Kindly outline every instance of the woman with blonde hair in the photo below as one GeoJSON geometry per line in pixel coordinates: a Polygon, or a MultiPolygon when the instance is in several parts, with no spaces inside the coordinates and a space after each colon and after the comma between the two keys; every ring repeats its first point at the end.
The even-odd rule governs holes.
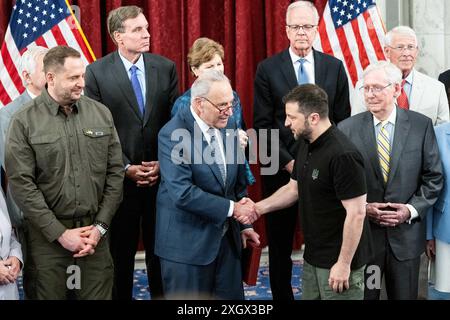
{"type": "MultiPolygon", "coordinates": [[[[200,76],[204,72],[210,70],[216,70],[224,72],[224,67],[223,63],[224,55],[224,51],[223,46],[215,41],[205,37],[196,39],[189,51],[187,59],[191,71],[196,78],[200,76]]],[[[239,97],[235,91],[233,91],[235,106],[233,109],[233,113],[229,120],[230,121],[234,121],[239,131],[240,143],[242,148],[246,149],[248,142],[248,137],[245,131],[245,124],[243,120],[242,109],[239,97]]],[[[191,101],[191,91],[189,89],[174,102],[171,114],[172,118],[181,109],[190,107],[191,101]]],[[[254,183],[255,179],[250,169],[248,162],[246,160],[246,176],[247,184],[250,185],[254,183]]]]}

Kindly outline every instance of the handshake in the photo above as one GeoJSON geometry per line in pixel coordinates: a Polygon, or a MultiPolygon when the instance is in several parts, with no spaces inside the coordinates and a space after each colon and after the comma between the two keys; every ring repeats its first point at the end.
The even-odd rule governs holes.
{"type": "Polygon", "coordinates": [[[233,214],[233,217],[242,224],[251,224],[257,220],[261,215],[260,211],[258,209],[258,204],[256,204],[249,198],[244,197],[244,198],[239,201],[240,202],[235,202],[233,214]]]}

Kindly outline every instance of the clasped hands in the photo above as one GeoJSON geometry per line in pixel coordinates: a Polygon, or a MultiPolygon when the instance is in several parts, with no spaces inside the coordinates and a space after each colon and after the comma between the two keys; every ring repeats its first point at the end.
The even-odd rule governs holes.
{"type": "Polygon", "coordinates": [[[142,161],[141,165],[130,165],[126,171],[126,177],[136,182],[137,187],[150,187],[156,184],[159,177],[160,167],[158,161],[154,161],[146,162],[142,161]]]}
{"type": "Polygon", "coordinates": [[[1,260],[0,258],[0,285],[5,285],[16,282],[20,272],[21,266],[20,260],[17,257],[11,256],[6,259],[7,260],[1,260]]]}
{"type": "Polygon", "coordinates": [[[411,216],[410,210],[408,208],[405,204],[397,203],[368,203],[366,206],[366,212],[370,220],[382,226],[386,226],[393,227],[401,224],[408,220],[411,216]]]}
{"type": "Polygon", "coordinates": [[[66,229],[62,235],[58,239],[59,243],[66,249],[74,253],[73,258],[80,258],[89,255],[93,255],[95,252],[95,248],[100,240],[101,236],[100,231],[93,225],[83,227],[71,229],[66,229]]]}
{"type": "Polygon", "coordinates": [[[257,211],[257,209],[256,205],[251,199],[244,197],[239,202],[235,202],[234,210],[233,213],[233,217],[242,224],[251,224],[258,219],[260,215],[257,211]]]}

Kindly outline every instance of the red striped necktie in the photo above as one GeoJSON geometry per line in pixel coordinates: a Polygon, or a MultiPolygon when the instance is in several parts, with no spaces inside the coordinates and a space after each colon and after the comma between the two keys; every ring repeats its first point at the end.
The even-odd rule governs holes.
{"type": "Polygon", "coordinates": [[[400,108],[407,110],[409,109],[409,103],[407,95],[404,89],[404,86],[407,80],[403,79],[401,85],[401,93],[397,99],[397,103],[400,108]]]}

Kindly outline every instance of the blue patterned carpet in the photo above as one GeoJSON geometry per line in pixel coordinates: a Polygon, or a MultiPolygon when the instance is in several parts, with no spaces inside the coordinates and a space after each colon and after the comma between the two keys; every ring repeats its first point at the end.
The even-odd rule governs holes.
{"type": "MultiPolygon", "coordinates": [[[[260,267],[258,274],[257,285],[255,286],[244,286],[246,300],[271,300],[272,296],[270,288],[268,272],[268,267],[260,267]]],[[[135,271],[133,294],[134,299],[139,300],[150,300],[150,295],[148,289],[148,282],[145,270],[140,269],[135,271]]],[[[292,286],[295,299],[299,300],[301,296],[301,281],[302,265],[300,261],[294,261],[293,265],[292,286]]]]}
{"type": "MultiPolygon", "coordinates": [[[[244,286],[246,300],[271,300],[272,298],[269,281],[268,272],[268,267],[260,267],[258,274],[257,285],[255,286],[244,286]]],[[[134,279],[133,297],[137,300],[150,300],[150,295],[148,289],[148,285],[146,271],[141,269],[135,270],[134,279]]],[[[294,261],[293,263],[292,286],[295,299],[300,301],[302,292],[301,285],[302,262],[298,261],[294,261]]],[[[450,293],[444,293],[436,291],[431,285],[428,291],[428,300],[450,300],[450,293]]],[[[23,300],[22,277],[18,278],[20,299],[23,300]]]]}

